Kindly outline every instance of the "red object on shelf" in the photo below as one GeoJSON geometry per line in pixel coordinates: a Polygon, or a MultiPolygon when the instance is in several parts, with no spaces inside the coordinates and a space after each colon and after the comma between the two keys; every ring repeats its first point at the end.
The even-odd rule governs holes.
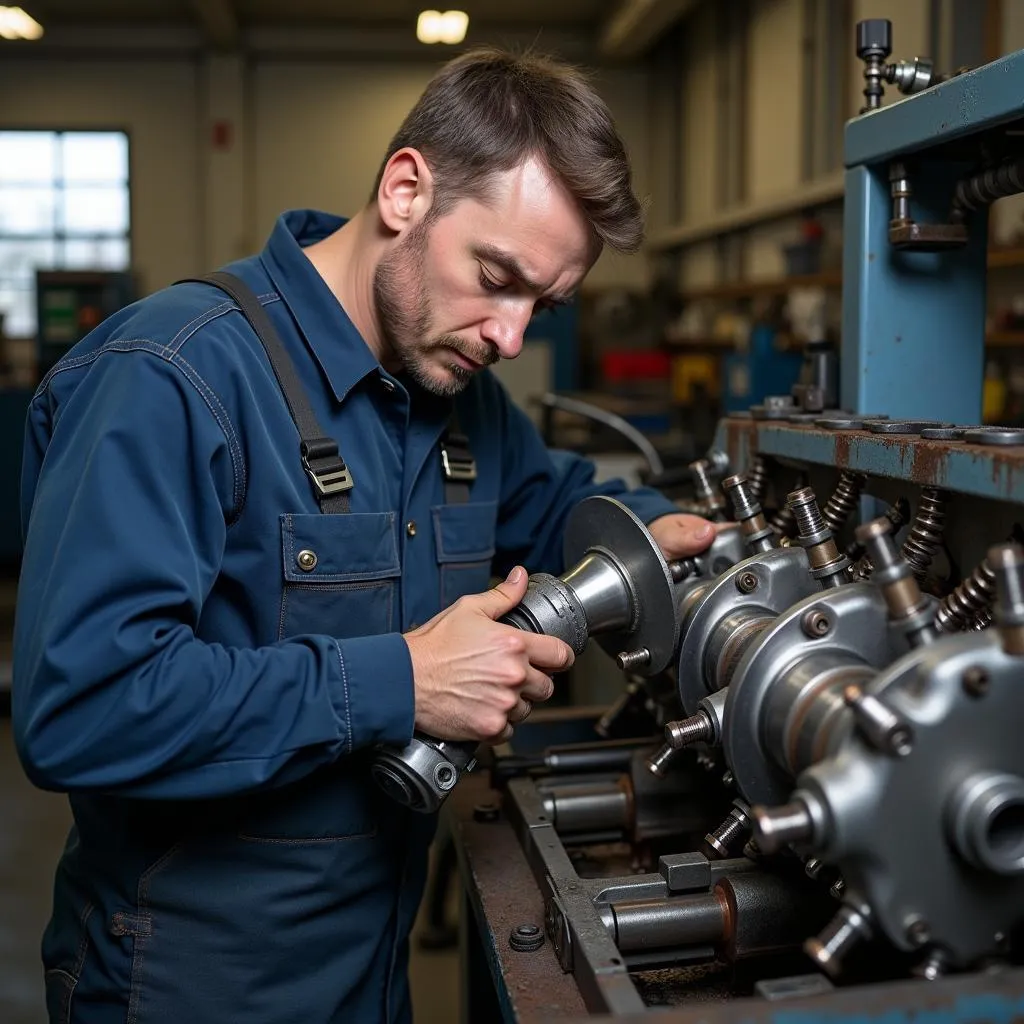
{"type": "Polygon", "coordinates": [[[671,374],[671,354],[658,350],[630,351],[614,351],[603,353],[601,361],[603,378],[607,381],[612,382],[631,380],[667,379],[671,374]]]}

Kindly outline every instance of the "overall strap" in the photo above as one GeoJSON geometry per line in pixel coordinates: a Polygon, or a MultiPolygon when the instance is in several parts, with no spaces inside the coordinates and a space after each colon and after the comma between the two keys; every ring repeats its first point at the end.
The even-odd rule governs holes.
{"type": "Polygon", "coordinates": [[[219,270],[201,278],[183,279],[212,285],[229,295],[237,304],[264,347],[300,437],[300,454],[303,468],[310,479],[322,513],[334,514],[350,512],[349,492],[353,486],[353,480],[336,441],[325,435],[316,418],[292,361],[269,317],[256,295],[239,277],[219,270]]]}
{"type": "Polygon", "coordinates": [[[476,464],[469,446],[468,439],[461,429],[457,411],[453,403],[451,415],[440,443],[441,462],[444,478],[445,500],[446,504],[461,504],[469,501],[471,484],[477,477],[476,464]]]}

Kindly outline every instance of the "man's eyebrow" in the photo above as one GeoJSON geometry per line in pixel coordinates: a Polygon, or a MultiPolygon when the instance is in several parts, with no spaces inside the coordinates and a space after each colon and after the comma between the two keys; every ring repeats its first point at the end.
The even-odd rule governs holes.
{"type": "MultiPolygon", "coordinates": [[[[545,287],[531,278],[516,258],[509,253],[491,244],[481,243],[475,247],[475,255],[479,258],[496,266],[516,280],[529,291],[542,295],[545,291],[545,287]]],[[[558,305],[572,303],[573,295],[553,295],[548,297],[548,301],[558,305]]]]}

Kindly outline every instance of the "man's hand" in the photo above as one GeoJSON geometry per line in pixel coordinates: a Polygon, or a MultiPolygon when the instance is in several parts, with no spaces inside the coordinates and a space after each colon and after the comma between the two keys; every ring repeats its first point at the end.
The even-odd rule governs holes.
{"type": "Polygon", "coordinates": [[[647,528],[658,544],[666,560],[670,561],[699,554],[708,548],[716,535],[715,525],[706,519],[691,514],[677,513],[662,516],[649,524],[647,528]]]}
{"type": "Polygon", "coordinates": [[[487,593],[463,597],[422,626],[405,635],[413,666],[415,698],[415,727],[439,739],[499,742],[511,736],[511,727],[527,717],[534,701],[546,701],[554,691],[550,674],[568,669],[575,657],[571,648],[558,638],[524,631],[496,621],[519,604],[526,592],[528,577],[524,569],[516,566],[505,581],[487,593]]]}

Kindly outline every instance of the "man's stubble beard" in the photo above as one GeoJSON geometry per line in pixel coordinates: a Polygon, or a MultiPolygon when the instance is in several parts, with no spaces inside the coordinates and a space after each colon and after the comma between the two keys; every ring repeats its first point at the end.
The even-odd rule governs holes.
{"type": "Polygon", "coordinates": [[[446,335],[433,339],[425,346],[432,324],[431,309],[423,278],[428,231],[427,222],[421,221],[410,232],[401,244],[381,259],[374,273],[373,294],[381,334],[387,348],[400,362],[414,382],[428,392],[443,398],[453,397],[465,389],[475,374],[462,366],[449,364],[446,368],[449,377],[441,381],[432,372],[431,353],[447,347],[461,352],[467,347],[459,337],[446,335]]]}

